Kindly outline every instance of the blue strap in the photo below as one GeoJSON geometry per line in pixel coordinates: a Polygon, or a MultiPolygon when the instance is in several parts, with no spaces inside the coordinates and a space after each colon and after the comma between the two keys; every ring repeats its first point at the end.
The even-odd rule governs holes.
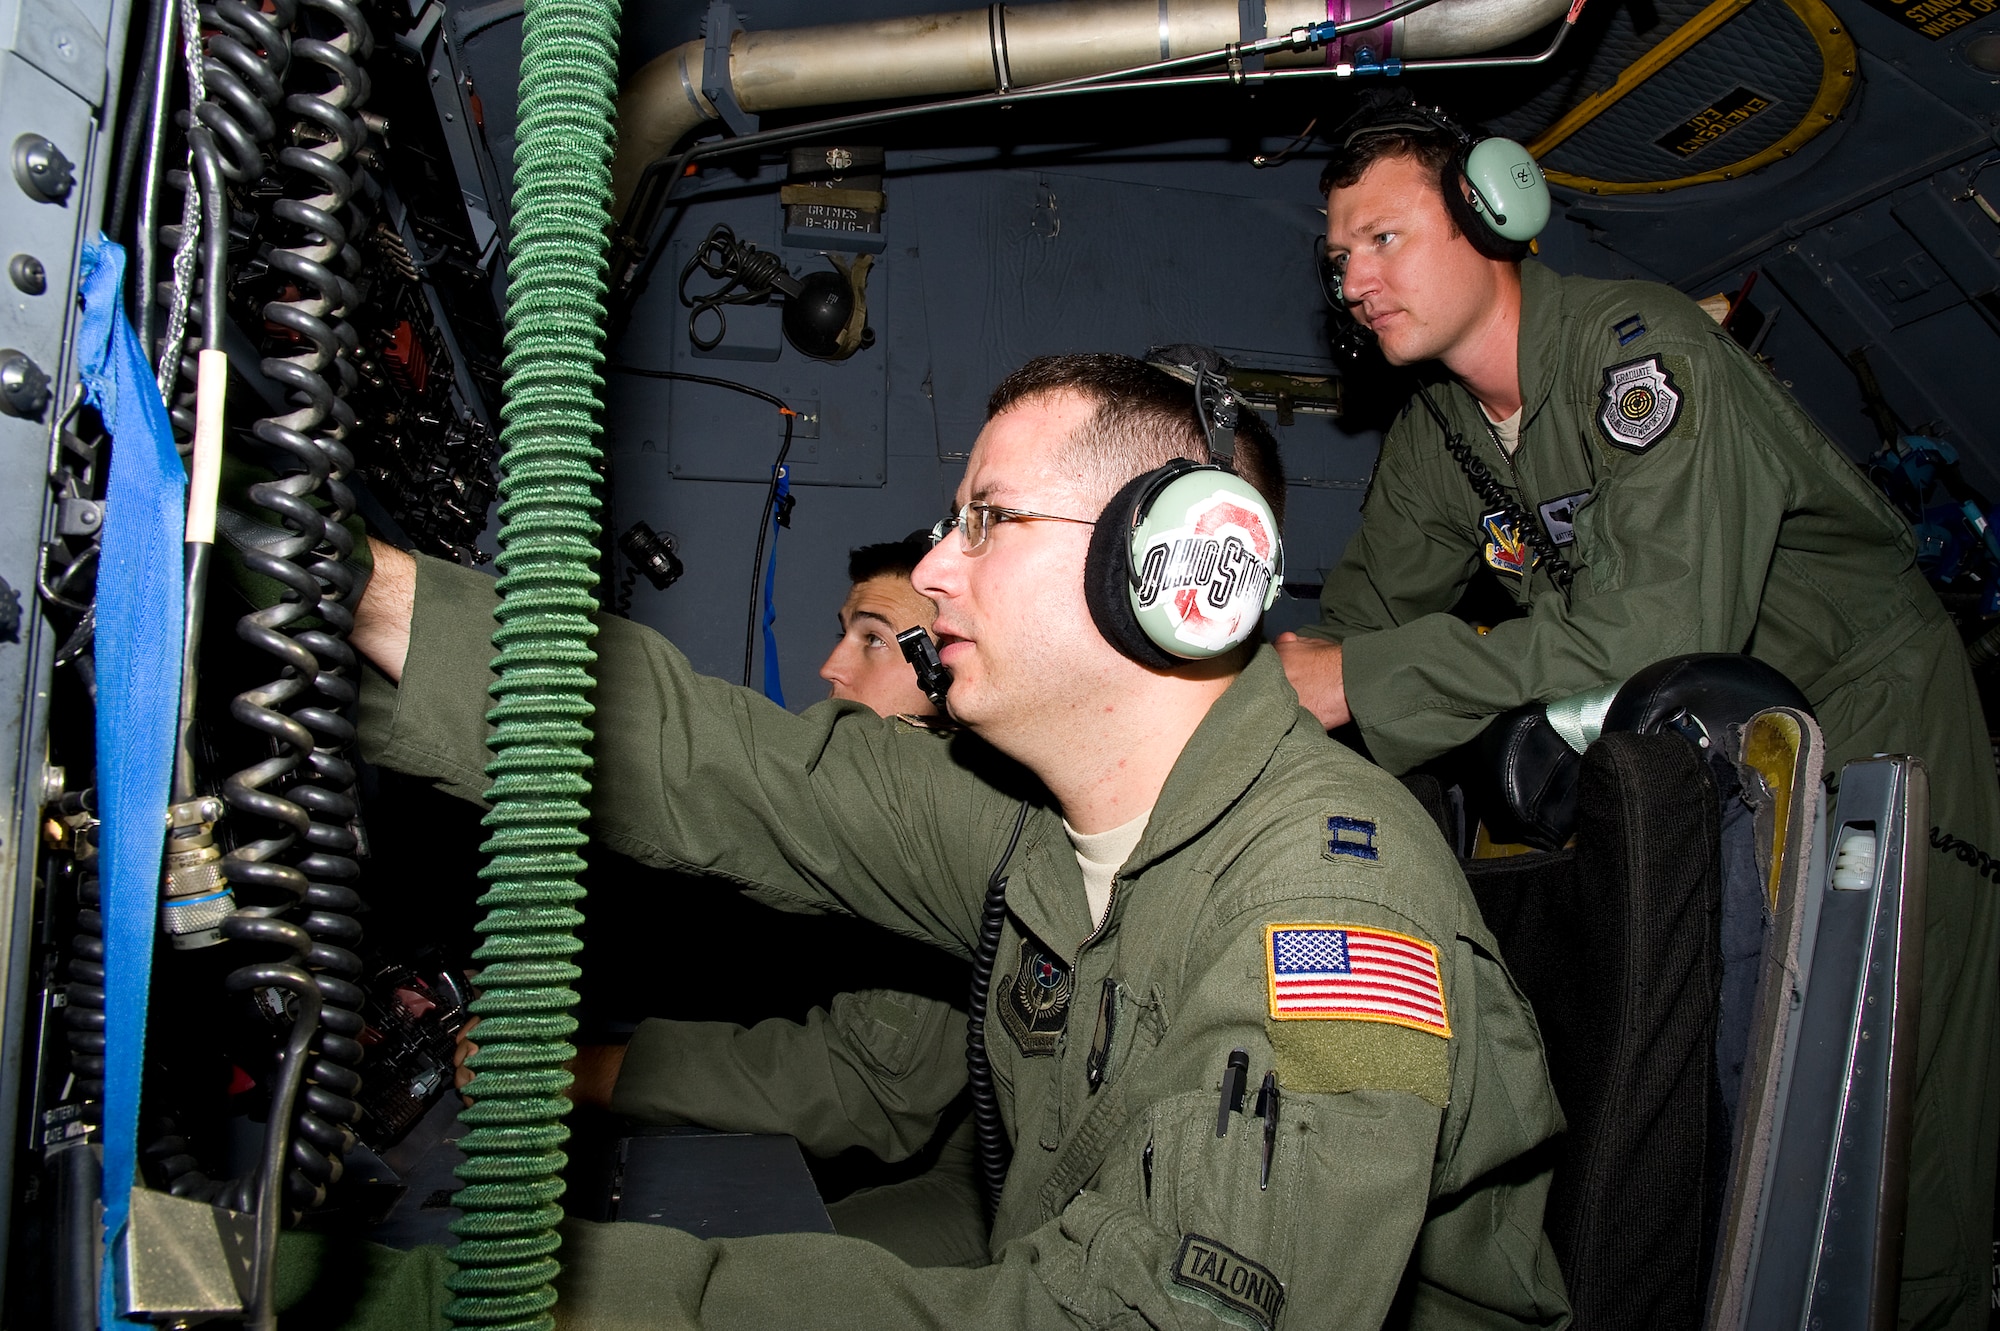
{"type": "Polygon", "coordinates": [[[787,509],[789,496],[789,467],[779,466],[776,470],[776,487],[769,519],[771,523],[771,540],[769,558],[765,572],[763,630],[764,660],[764,678],[763,691],[768,698],[781,707],[785,705],[781,687],[778,654],[773,627],[776,618],[774,591],[780,517],[787,509]]]}
{"type": "Polygon", "coordinates": [[[118,1317],[114,1265],[134,1180],[146,1014],[178,707],[183,631],[181,608],[186,476],[152,369],[122,309],[124,251],[101,234],[86,247],[82,265],[81,374],[87,400],[98,409],[113,440],[96,592],[97,748],[101,914],[104,922],[106,1031],[102,1185],[105,1260],[99,1289],[102,1326],[142,1327],[118,1317]]]}

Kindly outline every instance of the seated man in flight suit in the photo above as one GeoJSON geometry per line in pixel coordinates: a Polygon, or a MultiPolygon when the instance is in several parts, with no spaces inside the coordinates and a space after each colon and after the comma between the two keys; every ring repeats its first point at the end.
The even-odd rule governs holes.
{"type": "MultiPolygon", "coordinates": [[[[572,1098],[642,1122],[692,1123],[727,1131],[789,1133],[811,1154],[828,1158],[857,1146],[892,1164],[922,1152],[941,1131],[933,1165],[914,1177],[852,1193],[827,1207],[837,1232],[874,1242],[915,1266],[983,1265],[988,1260],[986,1223],[975,1177],[971,1121],[964,1107],[966,1017],[949,1003],[920,994],[880,988],[840,993],[800,1023],[774,1018],[747,1028],[727,1022],[646,1019],[626,1045],[584,1047],[575,1062],[572,1098]]],[[[850,590],[839,612],[840,638],[818,673],[830,686],[830,696],[935,732],[946,744],[950,731],[898,647],[896,635],[912,626],[929,629],[937,608],[916,592],[909,579],[931,544],[922,533],[854,549],[849,558],[850,590]]]]}
{"type": "MultiPolygon", "coordinates": [[[[1393,364],[1420,365],[1424,385],[1387,435],[1356,534],[1325,584],[1319,624],[1275,644],[1303,703],[1329,728],[1354,721],[1375,760],[1397,773],[1473,739],[1499,712],[1617,684],[1654,661],[1696,652],[1747,652],[1784,672],[1810,699],[1827,744],[1826,771],[1877,752],[1914,753],[1929,767],[1933,823],[1990,851],[2000,848],[2000,792],[1978,698],[1958,635],[1917,566],[1911,529],[1772,377],[1690,300],[1664,285],[1559,277],[1489,229],[1468,203],[1463,132],[1435,112],[1387,104],[1362,113],[1341,132],[1320,184],[1328,193],[1328,247],[1347,305],[1393,364]],[[1448,613],[1482,562],[1498,574],[1525,614],[1480,633],[1448,613]]],[[[2000,903],[1971,866],[1939,852],[1929,862],[1915,1117],[1900,1312],[1904,1326],[1985,1326],[2000,1102],[2000,903]]]]}
{"type": "MultiPolygon", "coordinates": [[[[746,690],[696,675],[673,646],[635,624],[600,621],[597,707],[620,721],[598,732],[592,813],[599,833],[644,859],[715,870],[769,902],[856,914],[962,955],[976,948],[989,882],[1005,895],[987,1035],[996,1108],[1012,1151],[984,1268],[911,1268],[883,1249],[842,1236],[799,1234],[711,1241],[642,1224],[566,1224],[558,1316],[577,1325],[803,1327],[1085,1327],[1556,1326],[1568,1312],[1541,1218],[1549,1177],[1535,1150],[1561,1128],[1532,1015],[1501,964],[1455,861],[1422,808],[1388,775],[1326,739],[1252,635],[1276,561],[1274,524],[1247,484],[1209,471],[1171,478],[1154,470],[1211,455],[1189,390],[1128,357],[1090,355],[1033,361],[997,388],[950,518],[913,581],[934,603],[959,733],[948,744],[857,708],[823,706],[792,716],[746,690]],[[1081,845],[1112,835],[1131,846],[1110,875],[1087,874],[1081,845]],[[1218,655],[1168,654],[1161,640],[1204,644],[1218,655]],[[1169,594],[1141,604],[1132,575],[1169,594]]],[[[494,584],[478,574],[381,548],[354,639],[380,670],[363,696],[368,757],[474,798],[481,791],[494,584]]],[[[376,1326],[437,1326],[444,1260],[436,1249],[382,1257],[355,1319],[376,1326]],[[436,1301],[373,1294],[429,1285],[436,1301]]]]}

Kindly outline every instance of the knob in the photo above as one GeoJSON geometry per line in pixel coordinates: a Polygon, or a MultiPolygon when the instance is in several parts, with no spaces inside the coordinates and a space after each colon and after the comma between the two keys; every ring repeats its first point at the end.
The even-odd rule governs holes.
{"type": "Polygon", "coordinates": [[[0,412],[39,421],[48,405],[51,397],[49,377],[28,355],[12,349],[0,349],[0,412]]]}
{"type": "Polygon", "coordinates": [[[27,295],[38,296],[47,290],[47,274],[44,264],[34,256],[26,254],[15,254],[8,263],[8,276],[17,289],[27,295]]]}
{"type": "Polygon", "coordinates": [[[18,182],[30,196],[45,202],[63,203],[75,185],[74,165],[53,142],[40,135],[29,133],[17,137],[13,149],[13,167],[18,182]]]}

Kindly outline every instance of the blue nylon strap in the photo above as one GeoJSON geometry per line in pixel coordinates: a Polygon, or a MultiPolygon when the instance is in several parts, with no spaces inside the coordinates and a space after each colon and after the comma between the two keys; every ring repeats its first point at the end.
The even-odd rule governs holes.
{"type": "Polygon", "coordinates": [[[764,678],[763,691],[768,698],[781,707],[785,705],[781,687],[778,654],[773,627],[776,618],[774,591],[779,529],[779,514],[785,511],[789,494],[789,468],[781,466],[776,469],[776,489],[769,519],[771,523],[771,541],[769,559],[765,572],[763,628],[764,662],[764,678]]]}
{"type": "Polygon", "coordinates": [[[96,726],[101,914],[104,922],[106,1038],[102,1184],[105,1258],[100,1287],[100,1321],[104,1327],[142,1327],[117,1316],[115,1261],[134,1180],[147,1003],[178,707],[183,631],[181,608],[186,477],[151,367],[122,309],[124,251],[101,234],[86,247],[82,265],[81,373],[86,398],[99,412],[113,441],[96,594],[95,650],[98,684],[96,726]]]}

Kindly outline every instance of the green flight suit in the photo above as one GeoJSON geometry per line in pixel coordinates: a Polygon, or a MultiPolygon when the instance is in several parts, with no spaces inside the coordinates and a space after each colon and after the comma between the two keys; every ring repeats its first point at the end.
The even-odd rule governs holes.
{"type": "MultiPolygon", "coordinates": [[[[647,863],[724,876],[776,906],[849,912],[966,956],[976,937],[983,894],[1025,800],[1026,829],[1006,866],[1008,908],[987,1031],[1000,1110],[1015,1149],[986,1267],[914,1269],[876,1246],[839,1236],[794,1234],[707,1242],[659,1226],[567,1224],[558,1321],[568,1327],[1089,1327],[1556,1326],[1567,1306],[1541,1221],[1549,1174],[1537,1147],[1561,1128],[1533,1016],[1504,968],[1454,860],[1420,807],[1385,773],[1324,739],[1265,648],[1211,709],[1178,761],[1095,930],[1071,842],[1038,783],[970,734],[945,743],[849,704],[825,703],[793,716],[751,692],[694,674],[676,649],[637,625],[600,621],[593,830],[600,841],[647,863]],[[1318,925],[1285,936],[1358,946],[1399,937],[1433,968],[1414,988],[1445,1020],[1428,1029],[1373,1020],[1273,1019],[1271,925],[1318,925]],[[1283,1087],[1267,1187],[1260,1186],[1265,1138],[1250,1110],[1266,1071],[1283,1087]],[[1232,1049],[1247,1051],[1249,1096],[1218,1137],[1218,1091],[1232,1049]]],[[[362,701],[364,753],[470,799],[481,792],[493,585],[478,574],[421,559],[410,655],[399,691],[371,677],[362,701]]],[[[434,1326],[435,1308],[405,1299],[402,1326],[434,1326]]],[[[436,1253],[418,1250],[406,1260],[435,1270],[436,1253]]]]}
{"type": "MultiPolygon", "coordinates": [[[[802,1024],[774,1018],[748,1028],[728,1023],[651,1019],[641,1022],[628,1045],[610,1105],[614,1113],[652,1123],[693,1123],[727,1131],[792,1134],[806,1151],[823,1158],[861,1147],[889,1164],[906,1160],[932,1143],[948,1108],[966,1092],[966,1016],[943,1001],[901,991],[872,989],[836,994],[828,1008],[813,1008],[802,1024]]],[[[827,1207],[837,1232],[881,1245],[914,1266],[983,1265],[988,1260],[987,1229],[977,1182],[970,1118],[961,1111],[938,1147],[934,1163],[914,1177],[854,1192],[827,1207]]]]}
{"type": "MultiPolygon", "coordinates": [[[[1429,413],[1414,400],[1387,435],[1357,533],[1324,586],[1321,623],[1306,632],[1343,642],[1347,701],[1373,756],[1397,773],[1475,737],[1498,712],[1611,684],[1660,659],[1696,652],[1747,652],[1785,672],[1811,700],[1827,742],[1827,771],[1876,752],[1916,753],[1929,766],[1933,824],[2000,854],[2000,794],[1981,710],[1959,638],[1918,568],[1910,528],[1784,391],[1692,302],[1663,285],[1563,278],[1532,261],[1524,264],[1519,373],[1525,406],[1519,446],[1511,461],[1501,452],[1472,396],[1454,381],[1432,384],[1432,400],[1533,520],[1572,509],[1573,541],[1560,549],[1578,573],[1566,598],[1539,565],[1520,575],[1529,553],[1472,488],[1429,413]],[[1528,612],[1482,634],[1447,614],[1484,560],[1528,612]]],[[[2000,1111],[2000,891],[1951,856],[1930,857],[1915,1131],[1902,1310],[1905,1325],[1984,1326],[2000,1111]]]]}

